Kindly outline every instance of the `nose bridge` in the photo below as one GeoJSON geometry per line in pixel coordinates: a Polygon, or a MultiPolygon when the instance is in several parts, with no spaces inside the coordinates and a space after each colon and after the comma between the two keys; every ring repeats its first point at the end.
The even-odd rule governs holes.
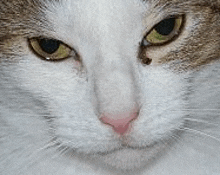
{"type": "Polygon", "coordinates": [[[98,104],[99,112],[102,113],[108,113],[115,114],[130,111],[138,105],[136,105],[135,88],[135,84],[134,77],[132,77],[132,68],[130,67],[128,62],[126,62],[122,63],[118,57],[118,62],[116,58],[116,60],[111,62],[107,61],[109,64],[102,62],[104,64],[98,64],[100,65],[96,67],[95,74],[95,89],[96,97],[98,100],[98,104]]]}

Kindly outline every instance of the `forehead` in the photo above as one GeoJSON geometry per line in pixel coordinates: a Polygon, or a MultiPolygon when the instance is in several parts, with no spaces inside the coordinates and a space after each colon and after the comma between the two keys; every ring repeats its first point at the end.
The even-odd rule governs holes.
{"type": "MultiPolygon", "coordinates": [[[[115,54],[119,48],[118,44],[122,45],[121,41],[125,42],[123,47],[127,47],[128,48],[134,45],[134,43],[138,43],[142,35],[143,28],[142,21],[146,8],[146,4],[143,3],[143,1],[135,0],[110,0],[106,1],[100,0],[74,0],[76,1],[68,0],[63,0],[58,3],[53,3],[53,6],[49,6],[46,14],[48,20],[53,22],[53,28],[56,33],[56,37],[58,37],[69,45],[73,46],[78,52],[79,49],[82,53],[84,48],[88,50],[90,46],[92,51],[97,50],[96,48],[101,48],[98,50],[102,50],[103,54],[107,55],[110,54],[108,47],[115,51],[115,54]],[[86,43],[89,45],[85,47],[86,43]]],[[[87,53],[86,51],[83,53],[87,53]]]]}
{"type": "MultiPolygon", "coordinates": [[[[58,3],[53,3],[53,5],[48,5],[49,12],[48,15],[52,15],[49,17],[56,19],[62,18],[62,19],[64,23],[66,19],[70,23],[72,19],[72,23],[83,22],[87,23],[91,26],[95,23],[106,24],[106,26],[108,22],[112,20],[119,23],[119,22],[123,23],[130,19],[127,18],[137,18],[137,14],[138,15],[144,12],[144,7],[145,5],[139,0],[117,0],[119,1],[111,0],[106,1],[100,0],[74,0],[76,1],[68,0],[63,0],[58,3]],[[53,17],[51,16],[54,15],[53,17]],[[58,17],[60,18],[55,18],[58,17]]],[[[86,24],[83,25],[86,26],[86,24]]]]}

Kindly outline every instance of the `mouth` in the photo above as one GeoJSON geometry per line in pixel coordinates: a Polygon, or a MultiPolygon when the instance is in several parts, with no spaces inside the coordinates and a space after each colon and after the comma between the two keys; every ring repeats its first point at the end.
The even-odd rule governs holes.
{"type": "Polygon", "coordinates": [[[110,150],[108,150],[100,152],[96,152],[97,155],[104,156],[119,152],[130,151],[143,151],[153,149],[155,147],[157,147],[158,143],[154,142],[156,143],[149,144],[151,145],[139,146],[130,146],[132,145],[122,143],[121,145],[117,147],[110,150]]]}

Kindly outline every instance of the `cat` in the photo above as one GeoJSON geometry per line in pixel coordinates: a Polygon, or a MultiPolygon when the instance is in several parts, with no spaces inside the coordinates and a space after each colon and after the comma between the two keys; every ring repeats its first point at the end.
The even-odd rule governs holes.
{"type": "Polygon", "coordinates": [[[129,175],[220,175],[220,49],[220,0],[214,0],[65,0],[0,0],[0,7],[0,175],[129,175]]]}

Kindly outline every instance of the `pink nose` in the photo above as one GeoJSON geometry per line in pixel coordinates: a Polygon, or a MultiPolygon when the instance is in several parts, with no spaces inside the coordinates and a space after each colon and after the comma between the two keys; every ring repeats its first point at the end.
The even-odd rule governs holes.
{"type": "Polygon", "coordinates": [[[109,125],[112,126],[113,130],[117,133],[123,135],[129,128],[129,126],[132,121],[138,117],[138,113],[136,112],[131,112],[133,113],[129,112],[131,113],[125,113],[113,115],[109,114],[105,114],[101,115],[104,116],[99,119],[104,123],[109,125]]]}

